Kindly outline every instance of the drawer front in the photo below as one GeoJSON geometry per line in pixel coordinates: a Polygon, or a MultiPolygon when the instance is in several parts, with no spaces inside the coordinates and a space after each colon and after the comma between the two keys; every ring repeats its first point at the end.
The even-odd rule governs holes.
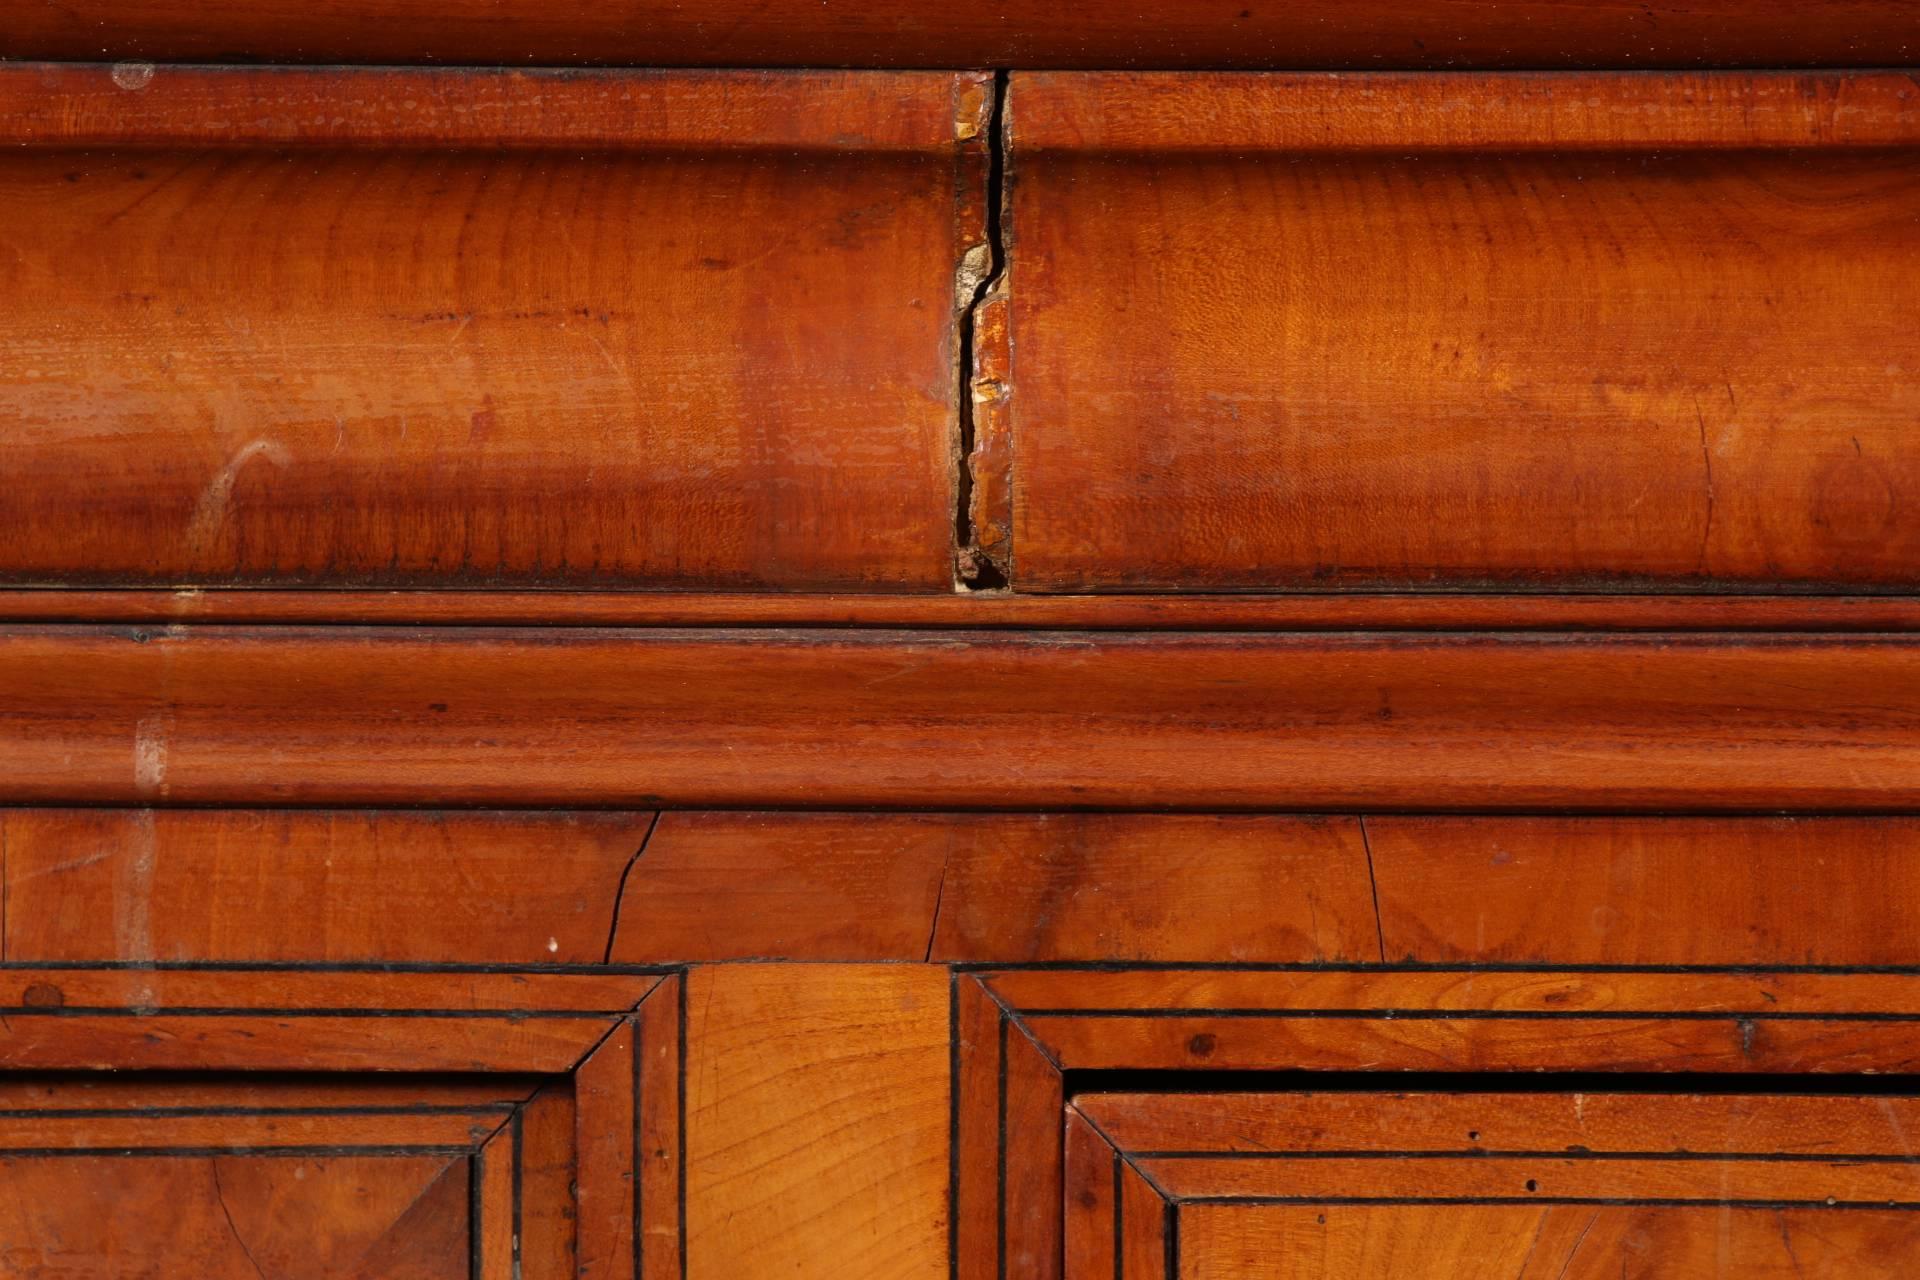
{"type": "Polygon", "coordinates": [[[1920,1245],[1916,1169],[1905,1134],[1917,1119],[1912,1099],[1865,1096],[1484,1093],[1464,1095],[1355,1092],[1350,1094],[1085,1095],[1068,1105],[1066,1280],[1436,1280],[1493,1273],[1528,1280],[1655,1275],[1681,1280],[1739,1275],[1879,1279],[1907,1275],[1920,1245]]]}
{"type": "Polygon", "coordinates": [[[1920,578],[1920,384],[1912,299],[1920,283],[1920,98],[1907,75],[1371,76],[1085,76],[1015,75],[1010,96],[1013,553],[1015,583],[1040,590],[1367,587],[1911,588],[1920,578]]]}
{"type": "Polygon", "coordinates": [[[1920,1254],[1913,1081],[1920,1064],[1920,934],[1904,887],[1789,917],[1841,864],[1864,880],[1915,851],[1911,819],[1524,818],[1262,814],[13,808],[0,821],[0,1274],[25,1277],[207,1274],[418,1277],[1059,1280],[1162,1277],[1685,1277],[1903,1277],[1920,1254]],[[1610,843],[1641,850],[1610,889],[1537,895],[1525,950],[1501,939],[1552,863],[1610,843]],[[1671,882],[1690,863],[1702,898],[1751,894],[1751,936],[1714,952],[1673,941],[1691,922],[1671,882]],[[1492,903],[1479,920],[1454,909],[1409,923],[1408,899],[1438,886],[1492,903]]]}
{"type": "Polygon", "coordinates": [[[21,68],[0,77],[8,153],[0,165],[0,433],[8,440],[9,481],[0,497],[0,580],[23,583],[498,585],[951,588],[955,271],[979,230],[987,88],[978,78],[943,74],[549,73],[21,68]]]}

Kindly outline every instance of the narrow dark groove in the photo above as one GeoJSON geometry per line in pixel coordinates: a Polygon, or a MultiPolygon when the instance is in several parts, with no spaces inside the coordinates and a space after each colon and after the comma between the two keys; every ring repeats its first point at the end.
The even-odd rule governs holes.
{"type": "Polygon", "coordinates": [[[617,886],[602,964],[610,964],[619,929],[620,915],[629,878],[634,868],[650,842],[661,818],[661,811],[655,810],[639,844],[623,870],[617,886]]]}
{"type": "Polygon", "coordinates": [[[959,431],[954,521],[956,582],[963,591],[1004,589],[1009,584],[1000,569],[979,551],[970,511],[974,482],[971,459],[976,439],[973,393],[976,311],[1005,274],[1007,254],[1003,224],[1003,208],[1006,192],[1006,143],[1004,123],[1009,72],[995,71],[992,102],[987,130],[988,170],[985,216],[985,241],[989,254],[988,268],[958,316],[958,367],[957,412],[959,431]]]}
{"type": "Polygon", "coordinates": [[[1068,1099],[1095,1093],[1164,1094],[1206,1093],[1327,1092],[1521,1094],[1535,1093],[1848,1096],[1920,1096],[1920,1075],[1661,1073],[1551,1072],[1517,1071],[1501,1073],[1423,1072],[1390,1071],[1071,1069],[1063,1074],[1063,1091],[1068,1099]]]}
{"type": "Polygon", "coordinates": [[[944,901],[944,891],[953,853],[950,840],[942,864],[940,877],[937,884],[936,893],[928,944],[923,962],[931,963],[938,936],[938,928],[944,901]]]}
{"type": "Polygon", "coordinates": [[[1384,927],[1381,913],[1375,864],[1365,814],[1357,815],[1358,828],[1363,844],[1369,878],[1372,904],[1375,917],[1379,959],[1382,964],[1387,963],[1387,954],[1384,942],[1384,927]]]}

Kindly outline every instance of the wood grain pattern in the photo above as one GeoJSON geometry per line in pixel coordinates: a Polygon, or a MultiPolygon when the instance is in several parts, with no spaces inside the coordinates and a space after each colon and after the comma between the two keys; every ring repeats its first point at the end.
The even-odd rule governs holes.
{"type": "Polygon", "coordinates": [[[1085,1093],[1073,1104],[1112,1145],[1126,1152],[1187,1151],[1248,1155],[1255,1159],[1286,1152],[1307,1155],[1431,1152],[1462,1156],[1501,1151],[1833,1156],[1842,1153],[1911,1157],[1906,1136],[1920,1119],[1914,1099],[1900,1096],[1642,1093],[1608,1093],[1583,1090],[1562,1093],[1300,1092],[1181,1094],[1085,1093]]]}
{"type": "Polygon", "coordinates": [[[687,1264],[692,1277],[771,1275],[867,1280],[947,1276],[947,974],[932,966],[754,966],[695,969],[689,978],[687,1039],[687,1264]]]}
{"type": "Polygon", "coordinates": [[[1523,1071],[1797,1073],[1902,1073],[1920,1068],[1920,1034],[1912,976],[1756,972],[1629,973],[1489,971],[1194,970],[1002,972],[984,979],[1036,1043],[1063,1068],[1157,1070],[1523,1071]]]}
{"type": "Polygon", "coordinates": [[[1237,0],[1139,0],[1121,7],[1090,0],[991,0],[935,8],[915,0],[871,0],[859,5],[821,5],[812,0],[712,0],[694,7],[668,0],[554,0],[335,0],[321,7],[283,0],[66,0],[58,6],[25,6],[0,36],[0,57],[24,57],[484,63],[617,63],[726,66],[747,65],[1157,67],[1518,67],[1897,64],[1913,61],[1919,22],[1906,0],[1656,0],[1625,6],[1603,0],[1325,0],[1254,7],[1237,0]]]}
{"type": "Polygon", "coordinates": [[[769,593],[431,591],[113,590],[0,588],[0,622],[169,624],[173,623],[700,627],[762,626],[879,629],[1014,629],[1228,631],[1712,631],[1911,632],[1920,629],[1920,600],[1910,596],[1696,596],[1612,594],[1388,594],[1303,592],[1284,595],[1021,595],[1002,592],[972,592],[949,595],[853,595],[769,593]]]}
{"type": "Polygon", "coordinates": [[[657,977],[629,971],[522,972],[489,969],[465,972],[231,968],[69,967],[32,965],[0,969],[0,1069],[46,1071],[106,1070],[284,1072],[371,1071],[535,1073],[568,1073],[657,984],[657,977]]]}
{"type": "Polygon", "coordinates": [[[955,271],[982,231],[984,82],[956,74],[572,73],[167,69],[128,89],[106,68],[0,67],[0,140],[16,143],[1,166],[0,430],[16,443],[0,521],[17,533],[0,552],[0,580],[64,584],[734,586],[946,590],[952,585],[955,271]]]}
{"type": "Polygon", "coordinates": [[[1368,819],[1385,954],[1390,959],[1595,964],[1911,965],[1919,963],[1920,885],[1913,870],[1920,828],[1912,819],[1462,819],[1381,817],[1368,819]]]}
{"type": "Polygon", "coordinates": [[[217,1280],[258,1280],[262,1275],[360,1280],[465,1280],[468,1276],[468,1161],[442,1156],[183,1157],[168,1159],[98,1156],[72,1160],[0,1156],[0,1266],[9,1276],[110,1280],[136,1276],[199,1276],[217,1280]]]}
{"type": "Polygon", "coordinates": [[[808,807],[1423,808],[1518,806],[1895,809],[1920,803],[1920,648],[1896,637],[1406,637],[941,633],[629,632],[182,628],[161,633],[14,626],[0,634],[0,768],[13,804],[441,804],[808,807]]]}
{"type": "Polygon", "coordinates": [[[0,811],[0,842],[6,850],[0,960],[343,961],[599,962],[605,955],[621,876],[644,839],[649,814],[414,813],[389,811],[174,811],[97,809],[0,811]]]}
{"type": "Polygon", "coordinates": [[[926,960],[944,868],[968,826],[951,815],[675,812],[663,814],[625,883],[610,957],[628,963],[764,959],[824,961],[926,960]]]}
{"type": "Polygon", "coordinates": [[[1734,1275],[1755,1280],[1892,1280],[1905,1274],[1920,1243],[1920,1214],[1849,1212],[1843,1224],[1821,1210],[1726,1210],[1561,1206],[1254,1207],[1208,1205],[1182,1211],[1182,1280],[1448,1280],[1464,1274],[1512,1275],[1518,1280],[1652,1280],[1715,1280],[1734,1275]]]}
{"type": "Polygon", "coordinates": [[[1663,1094],[1268,1094],[1081,1095],[1067,1110],[1067,1173],[1122,1165],[1154,1193],[1144,1214],[1097,1192],[1068,1220],[1083,1219],[1067,1254],[1067,1279],[1162,1275],[1156,1259],[1111,1258],[1131,1219],[1165,1216],[1174,1224],[1165,1275],[1222,1277],[1286,1275],[1357,1278],[1443,1275],[1893,1276],[1920,1226],[1907,1100],[1875,1096],[1794,1097],[1663,1094]],[[1511,1230],[1518,1222],[1533,1226],[1531,1238],[1511,1230]]]}
{"type": "Polygon", "coordinates": [[[1919,412],[1905,299],[1920,280],[1920,223],[1913,220],[1920,94],[1906,75],[1719,75],[1687,76],[1016,76],[1010,91],[1015,584],[1036,590],[1366,587],[1911,588],[1920,558],[1920,524],[1908,518],[1920,481],[1906,437],[1919,412]]]}
{"type": "Polygon", "coordinates": [[[1366,859],[1358,824],[1349,819],[1091,814],[957,820],[931,958],[953,962],[1102,961],[1326,961],[1375,959],[1377,944],[1366,859]]]}
{"type": "Polygon", "coordinates": [[[520,971],[486,966],[139,966],[3,966],[0,979],[0,1190],[0,1272],[24,1277],[222,1275],[573,1280],[575,1276],[632,1277],[641,1261],[664,1275],[679,1271],[680,978],[590,967],[520,971]]]}
{"type": "Polygon", "coordinates": [[[1351,819],[1195,816],[695,812],[664,813],[626,880],[611,957],[628,963],[739,960],[1016,962],[1035,960],[1365,960],[1377,957],[1377,935],[1360,829],[1351,819]]]}
{"type": "Polygon", "coordinates": [[[1278,1274],[1340,1278],[1501,1274],[1527,1276],[1900,1275],[1920,1227],[1910,1099],[1878,1089],[1866,1094],[1692,1093],[1680,1074],[1671,1092],[1541,1091],[1527,1084],[1467,1094],[1420,1092],[1274,1089],[1275,1073],[1204,1093],[1102,1093],[1100,1070],[1240,1069],[1284,1073],[1333,1067],[1306,1031],[1295,1041],[1273,1029],[1283,1022],[1332,1028],[1326,1040],[1354,1050],[1341,1070],[1391,1072],[1409,1068],[1489,1070],[1908,1070],[1914,1060],[1858,1056],[1868,1042],[1911,1047],[1913,976],[1725,970],[1684,973],[1107,968],[992,971],[956,979],[958,1192],[962,1278],[997,1274],[990,1222],[1022,1222],[1032,1187],[1063,1178],[1062,1258],[1023,1263],[1006,1274],[1079,1280],[1170,1276],[1244,1279],[1278,1274]],[[1003,1055],[1013,1043],[1080,1085],[1058,1122],[982,1123],[1011,1113],[1018,1092],[1003,1055]],[[1705,1061],[1694,1027],[1733,1019],[1749,1066],[1705,1061]],[[1788,1023],[1809,1029],[1830,1018],[1819,1048],[1788,1066],[1773,1036],[1788,1023]],[[1612,1024],[1591,1035],[1582,1021],[1612,1024]]]}

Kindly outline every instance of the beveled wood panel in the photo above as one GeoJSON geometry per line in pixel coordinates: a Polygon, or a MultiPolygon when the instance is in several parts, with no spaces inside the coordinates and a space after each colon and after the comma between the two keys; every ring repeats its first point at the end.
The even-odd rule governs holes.
{"type": "Polygon", "coordinates": [[[646,838],[651,814],[423,813],[395,811],[0,810],[0,961],[378,961],[509,963],[592,963],[605,959],[622,875],[646,838]]]}
{"type": "Polygon", "coordinates": [[[1912,1100],[1879,1082],[1853,1090],[1845,1077],[1911,1073],[1920,1062],[1920,980],[1914,975],[1712,969],[1658,972],[1194,965],[1126,969],[1092,963],[955,974],[956,1273],[963,1280],[1067,1277],[1270,1276],[1280,1247],[1312,1277],[1480,1274],[1559,1275],[1525,1269],[1527,1244],[1446,1215],[1482,1207],[1525,1209],[1527,1229],[1566,1231],[1555,1269],[1604,1207],[1653,1210],[1591,1240],[1605,1266],[1577,1274],[1713,1275],[1773,1274],[1785,1239],[1825,1276],[1899,1276],[1920,1229],[1910,1141],[1912,1100]],[[1255,1232],[1250,1253],[1229,1244],[1194,1251],[1193,1212],[1228,1205],[1244,1210],[1308,1207],[1300,1236],[1255,1232]],[[1329,1250],[1314,1232],[1350,1209],[1401,1209],[1411,1202],[1435,1210],[1424,1252],[1394,1233],[1367,1255],[1364,1222],[1329,1250]],[[1756,1088],[1710,1091],[1688,1073],[1820,1073],[1828,1078],[1802,1098],[1756,1088]],[[1477,1093],[1436,1098],[1416,1085],[1418,1071],[1510,1073],[1477,1093]],[[1102,1099],[1102,1071],[1136,1089],[1141,1072],[1186,1072],[1205,1093],[1178,1093],[1180,1075],[1158,1075],[1174,1092],[1102,1099]],[[1582,1078],[1566,1092],[1545,1094],[1551,1072],[1671,1074],[1671,1091],[1624,1079],[1616,1090],[1582,1078]],[[1380,1092],[1356,1091],[1352,1074],[1313,1092],[1322,1071],[1379,1073],[1380,1092]],[[1717,1272],[1715,1244],[1737,1239],[1735,1272],[1717,1272]],[[1540,1218],[1552,1200],[1581,1213],[1571,1223],[1540,1218]],[[1219,1072],[1261,1072],[1223,1090],[1219,1072]],[[1748,1211],[1772,1233],[1732,1225],[1748,1211]],[[1665,1242],[1641,1261],[1635,1239],[1665,1242]]]}
{"type": "Polygon", "coordinates": [[[1095,0],[988,0],[936,7],[919,0],[869,0],[857,5],[824,5],[815,0],[712,0],[694,7],[671,0],[334,0],[320,7],[283,0],[65,0],[59,5],[25,5],[0,35],[0,56],[30,57],[561,64],[1146,67],[1516,67],[1770,65],[1884,65],[1912,61],[1919,22],[1906,0],[1651,0],[1626,6],[1605,0],[1304,0],[1267,7],[1236,0],[1138,0],[1122,7],[1095,0]]]}
{"type": "Polygon", "coordinates": [[[1909,1211],[1849,1211],[1842,1220],[1822,1209],[1623,1206],[1283,1206],[1197,1205],[1182,1211],[1181,1265],[1173,1280],[1452,1280],[1467,1273],[1512,1276],[1516,1280],[1652,1280],[1896,1280],[1907,1275],[1920,1244],[1920,1215],[1909,1211]]]}
{"type": "Polygon", "coordinates": [[[6,966],[0,972],[0,1158],[0,1270],[11,1276],[260,1275],[565,1280],[588,1275],[616,1280],[681,1271],[682,975],[591,968],[526,970],[481,966],[6,966]]]}
{"type": "Polygon", "coordinates": [[[1013,582],[1031,590],[1397,587],[1593,589],[1912,588],[1920,561],[1920,457],[1907,445],[1920,410],[1908,300],[1920,282],[1920,97],[1907,74],[1198,76],[1015,74],[1010,91],[1013,582]]]}
{"type": "Polygon", "coordinates": [[[1382,817],[1366,820],[1376,876],[1384,957],[1393,961],[1680,965],[1920,965],[1920,823],[1911,818],[1755,818],[1747,819],[1382,817]]]}
{"type": "Polygon", "coordinates": [[[69,1159],[0,1155],[0,1269],[10,1276],[110,1280],[139,1276],[194,1276],[217,1280],[258,1280],[262,1276],[338,1277],[342,1280],[494,1280],[501,1272],[472,1270],[469,1165],[464,1158],[444,1154],[357,1156],[184,1155],[171,1158],[95,1155],[69,1159]]]}
{"type": "Polygon", "coordinates": [[[1313,1094],[1273,1092],[1224,1095],[1081,1094],[1067,1110],[1065,1278],[1322,1276],[1329,1280],[1494,1274],[1533,1277],[1644,1275],[1714,1278],[1732,1275],[1902,1276],[1920,1237],[1913,1152],[1907,1139],[1912,1100],[1875,1096],[1787,1097],[1671,1093],[1313,1094]],[[1143,1232],[1165,1242],[1165,1267],[1140,1268],[1128,1245],[1143,1232]],[[1129,1198],[1127,1172],[1154,1194],[1129,1198]]]}
{"type": "Polygon", "coordinates": [[[784,587],[943,590],[952,587],[955,273],[982,231],[988,86],[979,75],[435,71],[0,67],[0,269],[0,429],[11,442],[0,578],[14,583],[319,585],[784,587]]]}
{"type": "Polygon", "coordinates": [[[1920,648],[1894,637],[1287,636],[952,632],[650,631],[174,628],[163,632],[17,626],[0,633],[0,771],[13,804],[376,804],[1237,809],[1521,806],[1896,809],[1920,805],[1920,648]]]}

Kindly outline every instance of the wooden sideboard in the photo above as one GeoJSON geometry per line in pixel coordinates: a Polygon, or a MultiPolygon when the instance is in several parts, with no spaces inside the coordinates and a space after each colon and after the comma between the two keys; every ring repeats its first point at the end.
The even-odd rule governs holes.
{"type": "Polygon", "coordinates": [[[1920,1269],[1920,330],[1920,3],[1813,3],[891,4],[65,0],[0,19],[0,1257],[0,1276],[36,1280],[1453,1280],[1458,1277],[1897,1280],[1920,1269]]]}

